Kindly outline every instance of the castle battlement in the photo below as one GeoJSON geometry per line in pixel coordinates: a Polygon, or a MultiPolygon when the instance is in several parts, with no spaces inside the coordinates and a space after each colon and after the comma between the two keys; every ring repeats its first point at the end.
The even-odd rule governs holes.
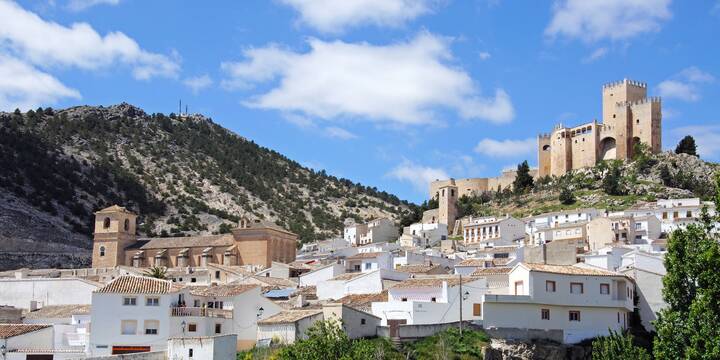
{"type": "Polygon", "coordinates": [[[623,80],[607,83],[603,85],[603,89],[617,87],[615,86],[628,85],[639,87],[642,88],[647,88],[647,83],[637,81],[628,79],[623,79],[623,80]]]}
{"type": "Polygon", "coordinates": [[[654,103],[661,104],[661,97],[647,97],[649,98],[644,98],[639,100],[633,101],[628,101],[618,102],[616,103],[616,107],[622,107],[638,105],[649,103],[654,103]]]}
{"type": "Polygon", "coordinates": [[[551,134],[549,133],[540,133],[538,136],[539,139],[549,139],[551,138],[551,134]]]}

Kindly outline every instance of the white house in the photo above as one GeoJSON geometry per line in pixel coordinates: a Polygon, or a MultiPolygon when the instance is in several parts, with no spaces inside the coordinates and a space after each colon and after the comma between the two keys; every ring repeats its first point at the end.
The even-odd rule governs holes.
{"type": "Polygon", "coordinates": [[[380,324],[380,318],[364,311],[338,303],[323,304],[322,309],[292,310],[286,310],[271,317],[258,322],[257,340],[259,344],[273,341],[283,344],[291,344],[297,340],[307,338],[306,331],[317,321],[334,319],[339,322],[350,339],[373,337],[377,335],[377,328],[380,324]]]}
{"type": "Polygon", "coordinates": [[[586,254],[580,255],[586,264],[596,267],[612,271],[617,271],[622,265],[622,256],[632,251],[632,248],[621,246],[607,246],[586,254]]]}
{"type": "Polygon", "coordinates": [[[419,264],[427,264],[440,265],[444,267],[452,268],[457,261],[444,256],[439,256],[441,254],[433,255],[423,252],[417,252],[406,250],[399,255],[393,257],[393,268],[397,268],[401,266],[419,264]]]}
{"type": "Polygon", "coordinates": [[[27,278],[23,277],[21,272],[15,272],[19,275],[15,278],[0,278],[0,305],[7,305],[22,308],[35,308],[50,305],[58,305],[91,304],[92,292],[96,290],[104,284],[78,278],[27,278]]]}
{"type": "Polygon", "coordinates": [[[311,286],[316,286],[318,282],[328,280],[345,273],[345,265],[335,262],[323,266],[309,272],[299,275],[298,280],[298,286],[302,287],[311,286]]]}
{"type": "Polygon", "coordinates": [[[0,324],[0,347],[4,346],[3,351],[3,360],[47,359],[59,359],[82,358],[85,356],[83,349],[62,349],[56,347],[53,325],[47,324],[0,324]]]}
{"type": "Polygon", "coordinates": [[[384,252],[361,252],[346,258],[345,261],[346,272],[369,272],[381,269],[392,269],[393,265],[393,257],[391,253],[382,251],[384,252]]]}
{"type": "Polygon", "coordinates": [[[633,310],[634,285],[631,279],[622,274],[578,264],[569,266],[520,263],[513,268],[509,275],[509,295],[485,295],[483,301],[483,326],[489,331],[499,331],[507,337],[527,338],[532,331],[536,337],[545,337],[566,343],[575,343],[593,337],[607,335],[609,330],[619,331],[629,326],[629,317],[633,310]]]}
{"type": "Polygon", "coordinates": [[[376,219],[365,224],[356,224],[353,222],[346,221],[346,225],[344,229],[343,236],[346,241],[354,246],[366,245],[372,243],[394,241],[398,236],[398,232],[394,222],[392,219],[384,218],[376,219]]]}
{"type": "Polygon", "coordinates": [[[521,221],[512,217],[506,217],[502,218],[494,217],[486,217],[476,218],[470,217],[461,221],[462,227],[463,242],[465,246],[488,247],[512,245],[518,243],[524,239],[525,235],[525,224],[521,221]]]}
{"type": "Polygon", "coordinates": [[[28,324],[50,324],[53,326],[54,338],[54,349],[75,350],[79,352],[84,352],[89,343],[90,317],[90,305],[50,305],[27,313],[23,319],[23,323],[28,324]]]}
{"type": "Polygon", "coordinates": [[[657,320],[657,313],[667,306],[662,296],[663,285],[662,280],[666,273],[662,257],[658,255],[638,251],[634,251],[623,256],[623,266],[619,271],[633,279],[635,283],[638,301],[637,305],[642,325],[648,331],[654,331],[653,321],[657,320]]]}
{"type": "Polygon", "coordinates": [[[587,223],[595,218],[603,216],[605,210],[594,209],[596,208],[585,208],[565,211],[546,213],[525,218],[525,232],[533,238],[536,232],[560,226],[561,225],[575,223],[587,223]]]}
{"type": "Polygon", "coordinates": [[[401,246],[406,248],[415,247],[419,247],[423,248],[438,245],[442,240],[446,240],[448,235],[447,224],[433,223],[423,223],[421,222],[412,224],[404,228],[401,236],[399,240],[401,246]]]}
{"type": "Polygon", "coordinates": [[[167,349],[167,360],[188,360],[211,359],[235,359],[237,355],[236,345],[237,343],[237,338],[235,334],[226,334],[226,335],[194,337],[186,337],[172,338],[168,340],[167,349]]]}
{"type": "Polygon", "coordinates": [[[636,216],[653,215],[661,221],[661,228],[662,232],[668,234],[678,228],[683,228],[689,224],[695,223],[699,220],[702,208],[707,207],[710,214],[714,214],[715,211],[713,202],[701,202],[699,198],[685,198],[681,199],[660,199],[655,202],[650,202],[636,205],[625,211],[625,214],[636,216]]]}
{"type": "Polygon", "coordinates": [[[381,269],[370,272],[356,272],[339,275],[332,279],[318,282],[316,290],[318,299],[323,300],[331,299],[336,300],[348,295],[355,294],[368,294],[379,293],[386,289],[388,285],[408,278],[411,274],[390,270],[381,269]]]}
{"type": "MultiPolygon", "coordinates": [[[[443,276],[431,276],[411,278],[403,281],[388,289],[388,300],[384,302],[372,302],[372,313],[382,319],[381,325],[393,327],[402,324],[438,324],[456,322],[460,320],[460,280],[460,276],[450,275],[443,276]]],[[[485,278],[474,278],[468,277],[463,279],[462,298],[463,321],[481,320],[480,308],[482,301],[482,297],[487,291],[487,283],[485,278]]]]}

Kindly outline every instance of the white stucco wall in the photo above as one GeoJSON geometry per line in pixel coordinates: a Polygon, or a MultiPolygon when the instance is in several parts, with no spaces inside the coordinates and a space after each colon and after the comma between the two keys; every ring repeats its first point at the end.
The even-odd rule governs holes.
{"type": "Polygon", "coordinates": [[[49,305],[90,304],[92,299],[92,292],[100,286],[80,279],[70,278],[41,278],[39,279],[0,279],[0,305],[7,305],[22,308],[30,308],[30,301],[37,301],[44,306],[49,305]]]}
{"type": "Polygon", "coordinates": [[[300,287],[311,286],[317,286],[318,282],[328,280],[332,278],[345,272],[345,267],[341,264],[333,263],[333,264],[317,270],[306,273],[300,275],[298,279],[298,283],[300,287]]]}
{"type": "Polygon", "coordinates": [[[168,340],[168,360],[186,360],[209,359],[234,359],[236,356],[236,344],[237,340],[234,335],[225,335],[221,336],[196,338],[191,337],[172,339],[168,340]],[[190,350],[192,350],[192,357],[190,357],[190,350]]]}

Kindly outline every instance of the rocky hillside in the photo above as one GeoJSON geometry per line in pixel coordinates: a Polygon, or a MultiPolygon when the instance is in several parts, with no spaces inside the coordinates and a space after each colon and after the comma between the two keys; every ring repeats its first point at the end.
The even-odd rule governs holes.
{"type": "Polygon", "coordinates": [[[109,107],[76,107],[63,110],[41,109],[24,113],[0,113],[0,195],[0,242],[4,254],[0,254],[0,269],[19,265],[44,266],[55,265],[61,253],[63,263],[74,254],[86,254],[91,245],[93,211],[115,203],[126,206],[141,215],[139,221],[142,236],[174,236],[228,232],[241,216],[270,220],[298,234],[305,241],[339,235],[344,218],[351,217],[360,221],[386,216],[398,219],[407,213],[411,205],[390,194],[306,168],[276,152],[262,147],[223,128],[202,115],[181,116],[146,113],[138,108],[125,103],[109,107]],[[12,252],[50,252],[46,260],[39,260],[36,255],[29,264],[21,254],[13,260],[12,252]]]}
{"type": "Polygon", "coordinates": [[[622,210],[641,202],[650,202],[658,199],[698,197],[709,201],[714,194],[713,175],[720,170],[719,164],[704,161],[696,156],[666,152],[652,155],[645,153],[631,161],[619,161],[603,162],[592,168],[577,170],[560,177],[547,177],[536,180],[533,188],[518,193],[508,189],[501,192],[489,192],[470,198],[460,198],[459,203],[459,211],[461,215],[500,215],[509,214],[519,218],[549,212],[587,207],[592,207],[611,210],[622,210]],[[561,195],[564,189],[572,198],[563,202],[561,195]],[[615,185],[609,189],[611,181],[607,181],[608,176],[616,179],[615,185]]]}

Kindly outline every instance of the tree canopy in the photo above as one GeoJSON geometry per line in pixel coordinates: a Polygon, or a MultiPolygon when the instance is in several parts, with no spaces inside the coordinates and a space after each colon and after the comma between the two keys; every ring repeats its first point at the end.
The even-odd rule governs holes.
{"type": "Polygon", "coordinates": [[[528,164],[527,159],[517,166],[517,170],[516,177],[513,183],[513,190],[517,193],[522,193],[533,188],[534,184],[533,178],[530,174],[530,168],[528,164]]]}
{"type": "Polygon", "coordinates": [[[687,135],[679,142],[675,150],[675,154],[682,154],[682,153],[691,155],[698,156],[696,143],[693,137],[689,135],[687,135]]]}

